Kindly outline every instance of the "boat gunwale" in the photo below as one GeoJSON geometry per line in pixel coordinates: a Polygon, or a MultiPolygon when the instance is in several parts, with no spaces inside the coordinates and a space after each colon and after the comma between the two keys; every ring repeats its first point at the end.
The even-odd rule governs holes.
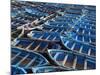
{"type": "MultiPolygon", "coordinates": [[[[61,40],[63,45],[69,50],[76,53],[79,53],[79,52],[80,51],[71,50],[69,47],[65,46],[65,45],[62,39],[62,35],[61,37],[61,40]]],[[[89,55],[85,53],[80,53],[80,54],[84,55],[89,57],[96,58],[96,56],[89,55]]],[[[87,44],[86,44],[84,45],[89,45],[87,44]]],[[[71,40],[73,40],[72,38],[71,40]]],[[[82,44],[84,44],[83,42],[82,44]]],[[[94,47],[93,45],[92,47],[94,47]]],[[[80,43],[81,43],[81,42],[80,41],[80,43]]]]}
{"type": "MultiPolygon", "coordinates": [[[[17,49],[18,51],[19,53],[19,51],[22,52],[26,52],[28,56],[28,53],[30,55],[31,54],[35,54],[40,57],[44,59],[45,63],[41,66],[46,65],[50,64],[49,63],[49,62],[44,56],[39,53],[36,52],[26,51],[23,49],[18,48],[14,47],[10,48],[13,49],[17,49]]],[[[21,66],[12,65],[12,66],[19,67],[21,66]]],[[[20,67],[22,68],[26,68],[27,67],[20,67]]],[[[29,67],[28,68],[32,68],[30,67],[29,67]]],[[[39,64],[38,66],[40,66],[39,64]]]]}
{"type": "MultiPolygon", "coordinates": [[[[75,68],[75,69],[73,69],[72,67],[67,67],[67,66],[65,66],[59,63],[58,61],[54,60],[54,59],[50,53],[51,51],[59,51],[59,52],[62,52],[62,51],[66,53],[70,53],[70,54],[72,53],[72,54],[74,54],[74,55],[77,54],[77,55],[81,55],[83,57],[87,59],[91,59],[91,60],[88,60],[92,62],[95,63],[96,62],[95,59],[89,58],[89,57],[69,51],[65,51],[65,50],[50,49],[48,51],[48,53],[50,57],[54,62],[56,62],[56,64],[65,68],[73,69],[73,70],[79,70],[75,68]],[[92,60],[92,61],[91,61],[92,60]],[[94,61],[93,60],[94,60],[94,61]]],[[[85,69],[84,69],[85,70],[85,69]]],[[[88,69],[87,69],[88,70],[88,69]]]]}

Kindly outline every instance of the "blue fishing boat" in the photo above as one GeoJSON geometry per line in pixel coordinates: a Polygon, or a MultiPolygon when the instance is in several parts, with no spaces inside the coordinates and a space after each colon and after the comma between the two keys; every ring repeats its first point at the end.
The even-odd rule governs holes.
{"type": "Polygon", "coordinates": [[[86,30],[84,29],[91,31],[95,31],[96,29],[96,27],[92,25],[86,25],[86,23],[84,24],[81,23],[77,25],[76,24],[75,29],[78,28],[83,29],[86,30]]]}
{"type": "Polygon", "coordinates": [[[77,9],[71,8],[68,10],[66,10],[66,13],[75,14],[81,15],[83,13],[82,10],[83,9],[77,9]]]}
{"type": "Polygon", "coordinates": [[[55,43],[55,42],[50,41],[38,40],[31,39],[25,38],[19,38],[17,39],[12,42],[12,46],[15,47],[23,49],[27,51],[30,51],[35,52],[33,51],[40,52],[44,52],[48,49],[59,49],[62,47],[60,45],[55,43]]]}
{"type": "Polygon", "coordinates": [[[12,29],[15,29],[19,26],[23,26],[21,25],[27,24],[27,23],[35,20],[35,18],[30,17],[26,15],[27,16],[22,15],[20,15],[16,17],[11,19],[11,23],[12,29]],[[28,17],[28,18],[27,19],[27,17],[28,17]]]}
{"type": "Polygon", "coordinates": [[[78,9],[82,9],[86,7],[82,5],[73,4],[75,5],[71,5],[73,6],[70,8],[78,9]]]}
{"type": "Polygon", "coordinates": [[[86,6],[85,8],[88,10],[96,11],[96,7],[94,6],[86,6]]]}
{"type": "Polygon", "coordinates": [[[80,54],[75,53],[71,51],[69,51],[65,50],[67,51],[63,50],[53,49],[49,49],[48,51],[49,55],[54,62],[55,62],[60,66],[62,66],[70,69],[79,70],[84,70],[91,69],[95,69],[95,65],[96,67],[95,63],[95,59],[90,58],[80,54]]]}
{"type": "Polygon", "coordinates": [[[19,67],[11,66],[11,75],[22,74],[27,74],[27,73],[24,68],[19,67]]]}
{"type": "MultiPolygon", "coordinates": [[[[33,69],[31,68],[39,66],[48,65],[49,64],[48,60],[43,56],[41,54],[34,52],[28,52],[24,50],[16,48],[11,48],[12,51],[10,52],[12,53],[11,56],[11,61],[12,67],[18,68],[22,70],[27,69],[33,69]]],[[[15,69],[15,71],[16,71],[16,70],[15,69]]]]}
{"type": "Polygon", "coordinates": [[[95,46],[94,46],[84,43],[74,40],[69,37],[65,37],[61,36],[61,40],[64,46],[68,49],[74,52],[74,51],[80,53],[84,54],[88,56],[95,57],[96,55],[96,50],[95,46]]]}
{"type": "Polygon", "coordinates": [[[57,28],[59,27],[55,28],[57,27],[52,28],[54,27],[44,25],[42,29],[41,28],[42,31],[51,32],[58,32],[60,34],[64,34],[64,32],[69,30],[69,27],[68,29],[66,28],[59,28],[61,27],[57,28]]]}
{"type": "Polygon", "coordinates": [[[52,41],[59,42],[60,41],[60,37],[59,33],[55,32],[49,32],[37,31],[31,31],[31,32],[27,34],[30,38],[39,40],[52,41]]]}
{"type": "Polygon", "coordinates": [[[56,22],[61,22],[59,21],[64,22],[70,23],[72,20],[72,22],[78,20],[79,19],[81,15],[76,15],[72,14],[74,15],[70,14],[64,14],[63,16],[59,16],[53,20],[56,22]]]}
{"type": "MultiPolygon", "coordinates": [[[[12,29],[14,29],[20,26],[22,26],[29,23],[31,24],[32,23],[33,24],[32,22],[36,20],[38,20],[42,19],[47,16],[49,16],[49,14],[45,12],[38,10],[40,9],[37,9],[41,7],[36,8],[38,7],[34,6],[29,5],[28,7],[28,5],[21,2],[16,2],[18,1],[12,3],[12,9],[11,14],[12,12],[12,17],[11,21],[12,29]],[[19,4],[19,5],[18,6],[18,4],[19,4]],[[22,8],[19,8],[20,7],[22,8]]],[[[34,25],[33,26],[31,25],[33,28],[34,25]]]]}
{"type": "Polygon", "coordinates": [[[67,14],[68,15],[59,16],[53,19],[46,22],[45,25],[48,25],[50,28],[50,25],[53,29],[53,27],[60,28],[68,28],[69,25],[73,25],[76,21],[80,19],[80,16],[79,15],[75,15],[67,14]]]}
{"type": "Polygon", "coordinates": [[[12,67],[12,74],[11,72],[12,75],[21,74],[31,74],[35,73],[33,74],[37,73],[41,73],[54,72],[58,72],[65,71],[69,71],[69,69],[63,67],[55,66],[41,66],[30,68],[24,68],[12,66],[11,69],[12,67]]]}
{"type": "Polygon", "coordinates": [[[68,23],[66,22],[58,21],[60,22],[54,21],[48,21],[50,22],[46,22],[44,25],[44,26],[48,26],[52,28],[67,28],[68,27],[68,23]]]}
{"type": "Polygon", "coordinates": [[[40,66],[42,67],[37,67],[33,68],[35,74],[36,73],[40,73],[53,72],[57,72],[64,71],[68,71],[69,69],[63,67],[55,66],[40,66]]]}
{"type": "Polygon", "coordinates": [[[69,37],[75,40],[80,42],[85,43],[92,45],[94,45],[95,47],[96,43],[96,37],[94,35],[82,34],[78,32],[78,33],[73,31],[71,32],[65,33],[66,37],[69,37]]]}
{"type": "Polygon", "coordinates": [[[80,26],[76,25],[73,29],[72,31],[73,31],[80,34],[85,35],[91,36],[95,36],[96,34],[95,26],[91,26],[85,25],[87,26],[84,25],[80,26]]]}
{"type": "Polygon", "coordinates": [[[80,30],[78,29],[83,30],[86,32],[87,31],[93,34],[90,35],[95,35],[96,28],[95,24],[96,22],[92,20],[91,19],[89,23],[89,20],[82,20],[83,19],[82,17],[81,22],[80,20],[75,26],[75,30],[80,30]]]}
{"type": "Polygon", "coordinates": [[[86,6],[80,5],[53,3],[36,2],[24,1],[11,1],[11,73],[12,75],[21,74],[30,74],[37,73],[54,72],[67,71],[86,70],[95,69],[96,67],[96,13],[95,6],[90,6],[84,5],[86,6]]]}
{"type": "Polygon", "coordinates": [[[29,8],[25,8],[25,10],[28,14],[32,15],[36,15],[38,17],[48,16],[48,13],[42,12],[37,9],[33,7],[27,7],[29,8]]]}

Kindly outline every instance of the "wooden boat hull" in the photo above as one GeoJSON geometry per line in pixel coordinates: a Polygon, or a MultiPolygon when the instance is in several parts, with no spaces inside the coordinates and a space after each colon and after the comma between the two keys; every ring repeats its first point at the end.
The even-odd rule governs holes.
{"type": "Polygon", "coordinates": [[[51,72],[66,71],[86,70],[95,69],[96,67],[96,15],[95,6],[88,6],[67,4],[43,3],[45,2],[37,3],[39,2],[19,1],[12,1],[11,8],[11,29],[12,34],[11,35],[12,39],[11,46],[11,63],[12,75],[20,74],[39,73],[51,72]]]}
{"type": "Polygon", "coordinates": [[[96,44],[96,37],[91,35],[84,34],[80,34],[76,32],[73,31],[66,34],[65,32],[66,37],[68,37],[80,42],[90,44],[88,45],[92,45],[95,46],[96,44]]]}
{"type": "Polygon", "coordinates": [[[12,51],[11,62],[13,66],[25,68],[30,68],[38,66],[47,65],[49,63],[45,57],[38,53],[34,52],[28,52],[24,50],[16,48],[12,48],[12,51]]]}
{"type": "Polygon", "coordinates": [[[21,39],[16,39],[16,40],[12,42],[12,46],[15,47],[23,49],[27,51],[30,51],[35,52],[33,51],[40,52],[46,52],[48,48],[49,49],[53,49],[51,48],[56,49],[60,49],[61,48],[59,44],[55,44],[57,43],[50,41],[52,42],[48,41],[38,40],[31,39],[27,39],[23,38],[24,39],[19,38],[21,39]]]}
{"type": "Polygon", "coordinates": [[[50,41],[59,42],[60,41],[60,37],[59,33],[53,32],[49,32],[37,31],[32,31],[26,35],[29,35],[27,36],[33,39],[41,40],[50,41]]]}
{"type": "Polygon", "coordinates": [[[61,40],[64,46],[68,49],[74,52],[76,52],[84,54],[91,57],[95,57],[96,55],[96,50],[95,46],[91,46],[87,44],[79,42],[79,41],[74,40],[70,38],[61,36],[61,40]]]}
{"type": "Polygon", "coordinates": [[[59,66],[62,66],[70,69],[79,70],[84,70],[91,69],[95,69],[95,65],[96,67],[95,63],[95,59],[90,58],[80,54],[69,51],[61,50],[53,49],[49,49],[48,51],[49,55],[53,61],[54,60],[59,66]]]}
{"type": "Polygon", "coordinates": [[[39,67],[33,68],[35,74],[36,73],[41,73],[54,72],[67,71],[69,70],[66,68],[61,67],[57,66],[59,67],[53,66],[42,66],[44,67],[39,67]]]}

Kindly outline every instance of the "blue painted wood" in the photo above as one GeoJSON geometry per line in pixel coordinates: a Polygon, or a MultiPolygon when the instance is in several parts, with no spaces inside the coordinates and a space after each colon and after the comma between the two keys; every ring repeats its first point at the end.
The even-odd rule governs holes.
{"type": "Polygon", "coordinates": [[[64,46],[68,49],[72,51],[79,52],[77,53],[82,53],[86,55],[95,57],[96,53],[96,49],[95,46],[90,45],[85,43],[79,42],[81,41],[74,40],[69,37],[70,38],[61,36],[61,40],[64,46]]]}
{"type": "MultiPolygon", "coordinates": [[[[19,74],[35,73],[61,71],[76,70],[80,70],[95,69],[96,61],[95,63],[96,51],[96,11],[95,6],[87,6],[79,5],[65,4],[45,3],[21,2],[19,1],[14,4],[12,2],[12,8],[14,8],[11,12],[12,19],[11,20],[11,26],[13,31],[17,30],[17,27],[28,23],[32,23],[33,21],[37,19],[40,20],[49,15],[54,14],[55,16],[50,19],[47,20],[47,22],[43,21],[43,23],[39,29],[39,27],[35,28],[33,26],[29,26],[32,24],[27,25],[31,28],[34,28],[31,32],[27,34],[29,37],[25,38],[18,38],[12,42],[12,47],[14,47],[12,51],[11,61],[12,61],[12,75],[19,74]],[[44,56],[41,56],[41,51],[44,56]],[[51,63],[53,60],[55,64],[51,63]],[[47,61],[45,61],[47,57],[48,60],[48,61],[47,61]],[[43,64],[47,62],[47,64],[43,65],[43,64]],[[48,62],[49,61],[50,62],[48,66],[48,62]],[[32,35],[28,35],[31,34],[32,32],[32,35]],[[31,5],[34,4],[34,6],[31,5]],[[61,38],[58,37],[62,36],[61,37],[61,38]],[[47,52],[48,50],[48,54],[47,52]],[[56,68],[55,66],[56,64],[56,68]]],[[[28,29],[25,26],[26,30],[28,29]]]]}
{"type": "Polygon", "coordinates": [[[46,32],[42,31],[44,32],[40,31],[31,31],[31,32],[27,34],[30,38],[36,39],[49,41],[53,41],[57,42],[58,41],[59,42],[60,41],[60,37],[59,33],[55,32],[46,32]]]}
{"type": "Polygon", "coordinates": [[[65,50],[51,49],[48,50],[49,55],[54,62],[55,62],[60,66],[62,66],[71,69],[69,68],[76,70],[80,70],[83,69],[81,70],[86,69],[84,70],[89,69],[95,69],[96,65],[95,64],[95,59],[90,58],[80,54],[65,50]]]}
{"type": "MultiPolygon", "coordinates": [[[[34,52],[28,52],[22,49],[15,48],[11,48],[12,52],[11,50],[12,54],[11,57],[11,61],[12,67],[16,68],[14,69],[19,68],[24,71],[26,69],[33,69],[31,68],[39,66],[48,65],[49,64],[48,60],[42,55],[38,53],[34,52]]],[[[16,71],[20,70],[18,69],[19,70],[14,70],[16,71]]],[[[22,71],[21,70],[21,72],[22,72],[22,71]]]]}
{"type": "Polygon", "coordinates": [[[12,43],[12,46],[25,49],[25,50],[32,51],[38,51],[36,52],[40,51],[38,52],[43,52],[47,50],[48,48],[52,49],[50,48],[59,49],[61,48],[59,44],[53,43],[51,42],[53,41],[51,41],[37,40],[24,38],[22,39],[21,38],[17,39],[14,43],[13,45],[12,43]]]}
{"type": "Polygon", "coordinates": [[[73,38],[71,39],[84,43],[88,43],[86,44],[92,45],[92,43],[94,47],[96,44],[96,36],[95,35],[91,35],[85,34],[83,32],[83,34],[75,32],[76,31],[71,31],[73,32],[65,33],[66,34],[66,38],[67,37],[73,38]]]}
{"type": "Polygon", "coordinates": [[[46,72],[44,73],[49,72],[55,72],[64,71],[68,71],[69,69],[62,67],[50,66],[43,66],[39,67],[33,68],[34,73],[43,73],[46,72]]]}

